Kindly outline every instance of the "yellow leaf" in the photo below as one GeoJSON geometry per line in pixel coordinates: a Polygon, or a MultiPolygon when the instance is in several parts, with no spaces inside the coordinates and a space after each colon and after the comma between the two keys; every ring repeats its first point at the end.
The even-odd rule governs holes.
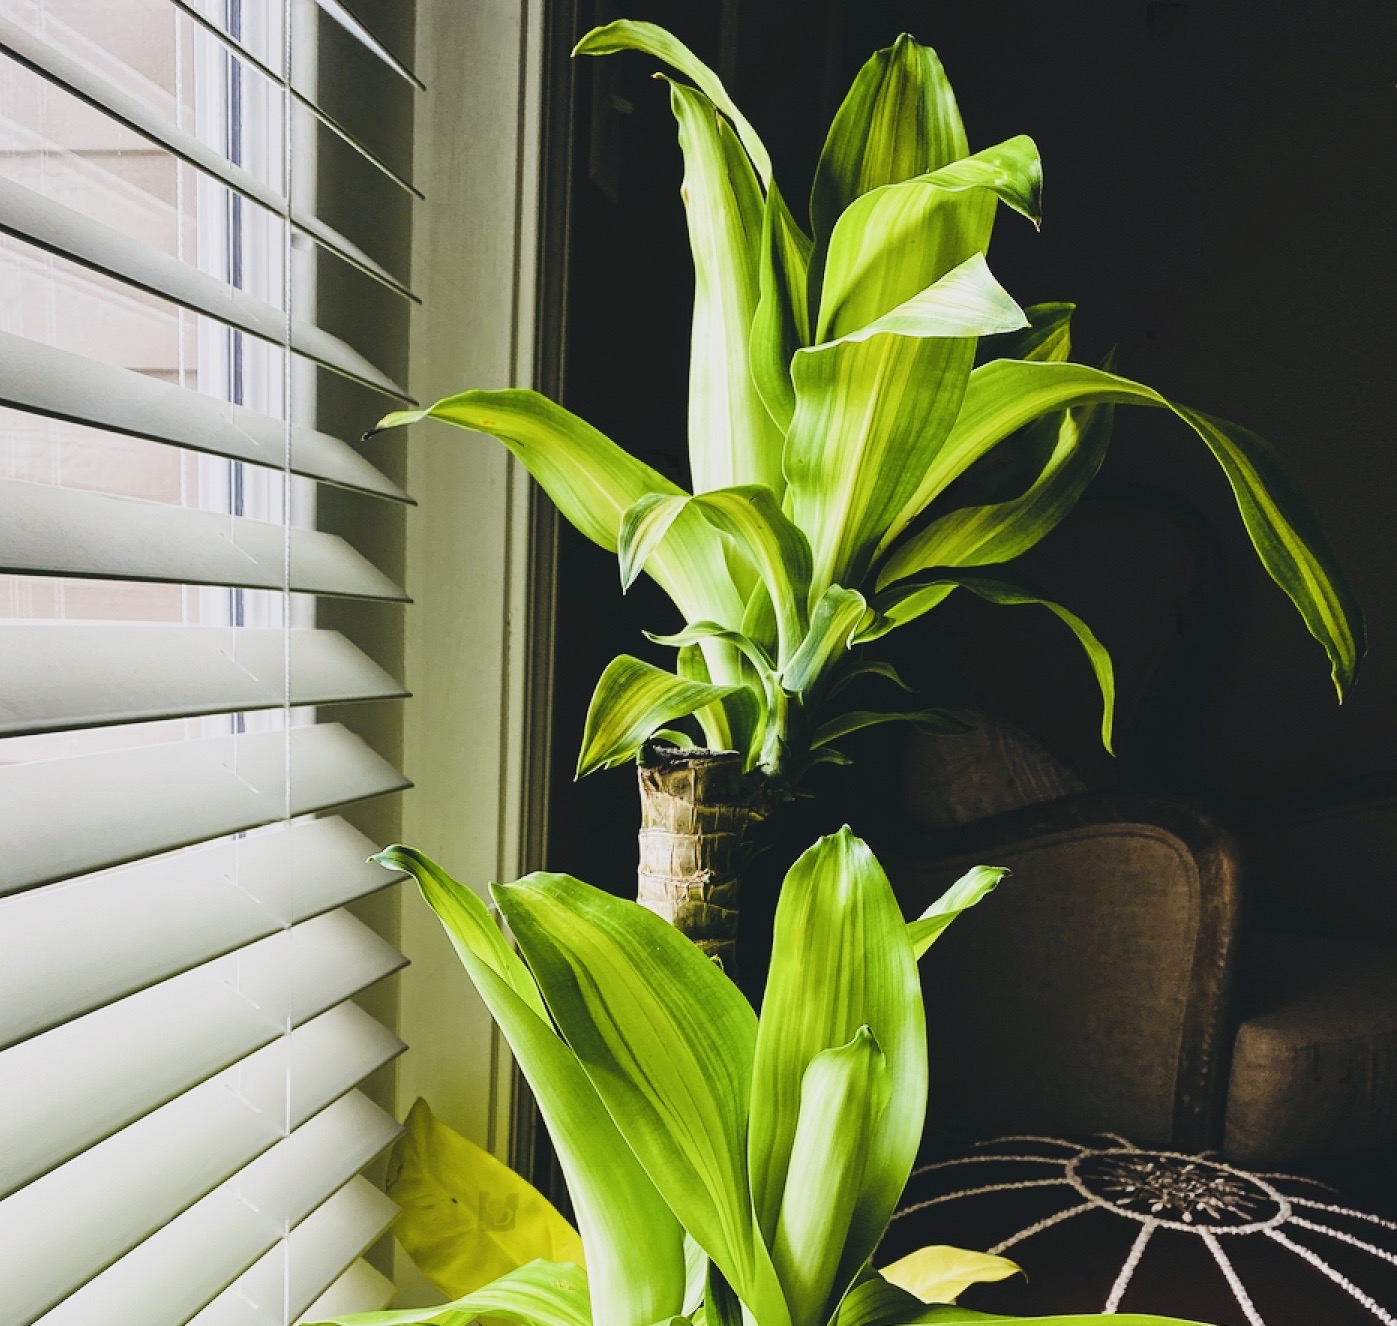
{"type": "Polygon", "coordinates": [[[459,1298],[533,1260],[584,1263],[580,1235],[534,1187],[485,1150],[436,1119],[425,1101],[418,1099],[409,1113],[403,1134],[391,1152],[386,1190],[402,1210],[394,1225],[394,1234],[417,1266],[448,1298],[459,1298]]]}
{"type": "Polygon", "coordinates": [[[905,1256],[880,1272],[886,1280],[928,1303],[945,1304],[952,1303],[971,1284],[999,1281],[1021,1272],[1021,1268],[1008,1258],[942,1245],[924,1247],[905,1256]]]}

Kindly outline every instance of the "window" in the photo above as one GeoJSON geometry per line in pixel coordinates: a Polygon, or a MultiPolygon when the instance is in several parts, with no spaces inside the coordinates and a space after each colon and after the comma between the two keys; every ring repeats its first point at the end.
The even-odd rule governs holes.
{"type": "Polygon", "coordinates": [[[346,7],[323,0],[4,0],[0,13],[0,1241],[0,1322],[283,1324],[304,1314],[381,1306],[392,1286],[359,1255],[385,1230],[394,1208],[359,1172],[395,1137],[397,1124],[355,1086],[393,1060],[402,1043],[353,1000],[402,966],[402,956],[344,907],[389,883],[343,808],[402,789],[403,775],[324,707],[353,701],[392,705],[403,685],[344,635],[337,603],[402,601],[395,581],[325,525],[330,494],[351,493],[361,512],[402,504],[403,491],[325,424],[347,414],[364,423],[407,397],[389,371],[323,310],[408,306],[402,258],[413,197],[406,164],[373,137],[403,125],[366,98],[337,107],[321,89],[321,52],[367,65],[413,97],[412,74],[346,7]],[[348,205],[323,186],[346,152],[357,195],[348,205]]]}

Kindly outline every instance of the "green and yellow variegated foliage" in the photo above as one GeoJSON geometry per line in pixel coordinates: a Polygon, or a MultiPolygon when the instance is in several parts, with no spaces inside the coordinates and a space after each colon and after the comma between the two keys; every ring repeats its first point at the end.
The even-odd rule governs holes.
{"type": "MultiPolygon", "coordinates": [[[[497,929],[484,900],[413,849],[393,846],[374,859],[415,877],[508,1041],[550,1128],[578,1218],[586,1266],[552,1257],[532,1260],[444,1305],[339,1318],[341,1326],[465,1326],[483,1316],[538,1326],[893,1326],[987,1320],[952,1303],[969,1284],[1003,1278],[1017,1268],[1001,1258],[938,1246],[880,1273],[870,1264],[915,1161],[927,1093],[927,1041],[917,960],[955,916],[986,895],[1003,871],[977,869],[910,925],[902,918],[886,876],[868,848],[847,829],[819,841],[796,862],[779,897],[772,969],[760,1020],[732,980],[675,929],[643,907],[561,875],[539,874],[490,890],[520,949],[517,955],[497,929]]],[[[1157,1316],[1033,1318],[1046,1326],[1169,1326],[1157,1316]]]]}
{"type": "MultiPolygon", "coordinates": [[[[852,651],[937,607],[959,586],[999,604],[1043,603],[993,572],[1029,550],[1067,516],[1103,462],[1115,405],[1144,405],[1169,411],[1197,436],[1221,466],[1257,555],[1326,652],[1340,699],[1352,684],[1365,647],[1363,619],[1329,545],[1285,464],[1263,439],[1107,370],[1069,363],[1071,304],[1020,308],[992,276],[986,257],[1000,206],[1038,224],[1043,175],[1036,145],[1024,135],[972,152],[951,87],[935,53],[905,36],[870,58],[834,119],[815,175],[808,234],[777,187],[767,151],[714,74],[669,33],[647,22],[616,21],[586,35],[576,49],[584,56],[637,50],[671,68],[670,97],[685,167],[682,191],[695,271],[688,421],[692,492],[684,492],[569,412],[529,391],[471,391],[383,420],[384,427],[431,417],[496,436],[518,457],[582,534],[619,555],[623,584],[645,571],[674,599],[685,629],[660,638],[680,651],[672,674],[623,658],[606,671],[588,717],[578,774],[629,759],[648,736],[692,715],[709,747],[734,748],[776,780],[794,781],[811,761],[841,758],[832,742],[865,724],[900,719],[935,725],[936,711],[840,712],[830,704],[852,651]],[[995,448],[1027,435],[1040,462],[1021,490],[996,503],[956,507],[952,486],[995,448]]],[[[1102,739],[1110,749],[1114,686],[1110,659],[1089,628],[1065,608],[1046,603],[1083,645],[1103,693],[1102,739]]]]}

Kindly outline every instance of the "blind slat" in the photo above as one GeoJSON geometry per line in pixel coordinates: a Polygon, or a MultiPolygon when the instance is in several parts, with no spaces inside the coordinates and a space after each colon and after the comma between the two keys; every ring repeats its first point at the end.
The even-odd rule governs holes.
{"type": "Polygon", "coordinates": [[[404,402],[412,399],[392,379],[352,346],[312,323],[294,316],[189,264],[149,246],[6,177],[0,176],[0,230],[119,280],[278,345],[288,340],[292,349],[316,362],[404,402]]]}
{"type": "Polygon", "coordinates": [[[366,1261],[359,1259],[350,1265],[306,1310],[300,1320],[312,1323],[352,1313],[380,1310],[388,1305],[397,1291],[393,1282],[366,1261]]]}
{"type": "Polygon", "coordinates": [[[400,0],[387,0],[386,4],[367,3],[363,0],[294,0],[298,4],[318,3],[321,10],[341,24],[386,64],[420,90],[425,90],[425,85],[413,71],[412,23],[410,16],[405,23],[400,0]]]}
{"type": "MultiPolygon", "coordinates": [[[[162,503],[15,480],[0,480],[0,572],[214,585],[277,590],[286,587],[288,532],[280,525],[162,503]]],[[[295,528],[289,531],[289,587],[293,592],[404,601],[404,592],[343,539],[316,530],[295,528]]]]}
{"type": "Polygon", "coordinates": [[[226,953],[384,887],[402,878],[366,860],[375,844],[340,818],[294,821],[243,839],[225,839],[107,873],[95,874],[0,899],[0,1049],[226,953]]]}
{"type": "MultiPolygon", "coordinates": [[[[137,372],[104,364],[12,333],[0,332],[0,404],[79,424],[93,426],[278,469],[287,461],[288,442],[284,422],[251,409],[216,399],[137,372]]],[[[412,500],[344,441],[314,429],[293,424],[289,439],[290,467],[292,472],[343,487],[403,502],[412,500]]]]}
{"type": "Polygon", "coordinates": [[[0,892],[16,892],[186,845],[405,788],[410,783],[360,739],[336,723],[213,738],[0,767],[0,842],[6,843],[6,871],[0,879],[0,892]]]}
{"type": "Polygon", "coordinates": [[[10,1193],[201,1082],[404,965],[404,957],[350,914],[335,910],[92,1012],[0,1054],[0,1197],[10,1193]]]}
{"type": "Polygon", "coordinates": [[[313,1212],[212,1303],[192,1319],[188,1326],[282,1326],[283,1322],[297,1320],[356,1257],[390,1226],[398,1207],[362,1177],[353,1180],[313,1212]]]}
{"type": "MultiPolygon", "coordinates": [[[[288,212],[286,199],[276,190],[160,116],[147,105],[11,19],[0,15],[0,50],[118,122],[280,216],[288,212]]],[[[405,284],[359,247],[314,216],[292,206],[290,219],[295,227],[338,256],[402,294],[414,298],[405,284]]]]}
{"type": "Polygon", "coordinates": [[[6,691],[0,695],[0,736],[279,707],[285,703],[301,706],[405,696],[403,687],[335,631],[141,625],[47,624],[0,626],[0,677],[5,677],[6,691]]]}
{"type": "MultiPolygon", "coordinates": [[[[355,149],[397,185],[421,200],[424,196],[409,179],[384,160],[370,146],[339,122],[333,114],[297,83],[293,69],[290,95],[323,125],[355,149]]],[[[182,11],[236,57],[273,82],[286,86],[283,76],[265,63],[243,41],[227,32],[215,19],[205,14],[190,0],[172,0],[176,8],[182,11]]]]}
{"type": "Polygon", "coordinates": [[[284,1221],[298,1204],[314,1204],[320,1191],[333,1191],[400,1132],[393,1120],[357,1092],[334,1099],[347,1089],[341,1064],[334,1063],[335,1076],[321,1084],[328,1106],[286,1137],[283,1112],[272,1099],[260,1110],[218,1078],[147,1117],[0,1203],[0,1234],[7,1252],[0,1264],[0,1298],[16,1326],[27,1324],[143,1242],[207,1194],[225,1193],[210,1204],[210,1227],[231,1244],[243,1210],[266,1231],[267,1247],[284,1231],[284,1221]]]}

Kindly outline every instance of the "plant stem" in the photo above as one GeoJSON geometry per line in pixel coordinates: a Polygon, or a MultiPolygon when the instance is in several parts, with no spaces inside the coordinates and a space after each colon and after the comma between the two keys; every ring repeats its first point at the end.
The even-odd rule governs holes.
{"type": "Polygon", "coordinates": [[[639,838],[638,901],[674,925],[708,955],[719,959],[728,975],[736,979],[741,873],[757,844],[761,828],[781,799],[770,779],[759,771],[743,772],[741,754],[732,751],[686,750],[655,740],[643,747],[637,768],[642,811],[639,838]]]}

